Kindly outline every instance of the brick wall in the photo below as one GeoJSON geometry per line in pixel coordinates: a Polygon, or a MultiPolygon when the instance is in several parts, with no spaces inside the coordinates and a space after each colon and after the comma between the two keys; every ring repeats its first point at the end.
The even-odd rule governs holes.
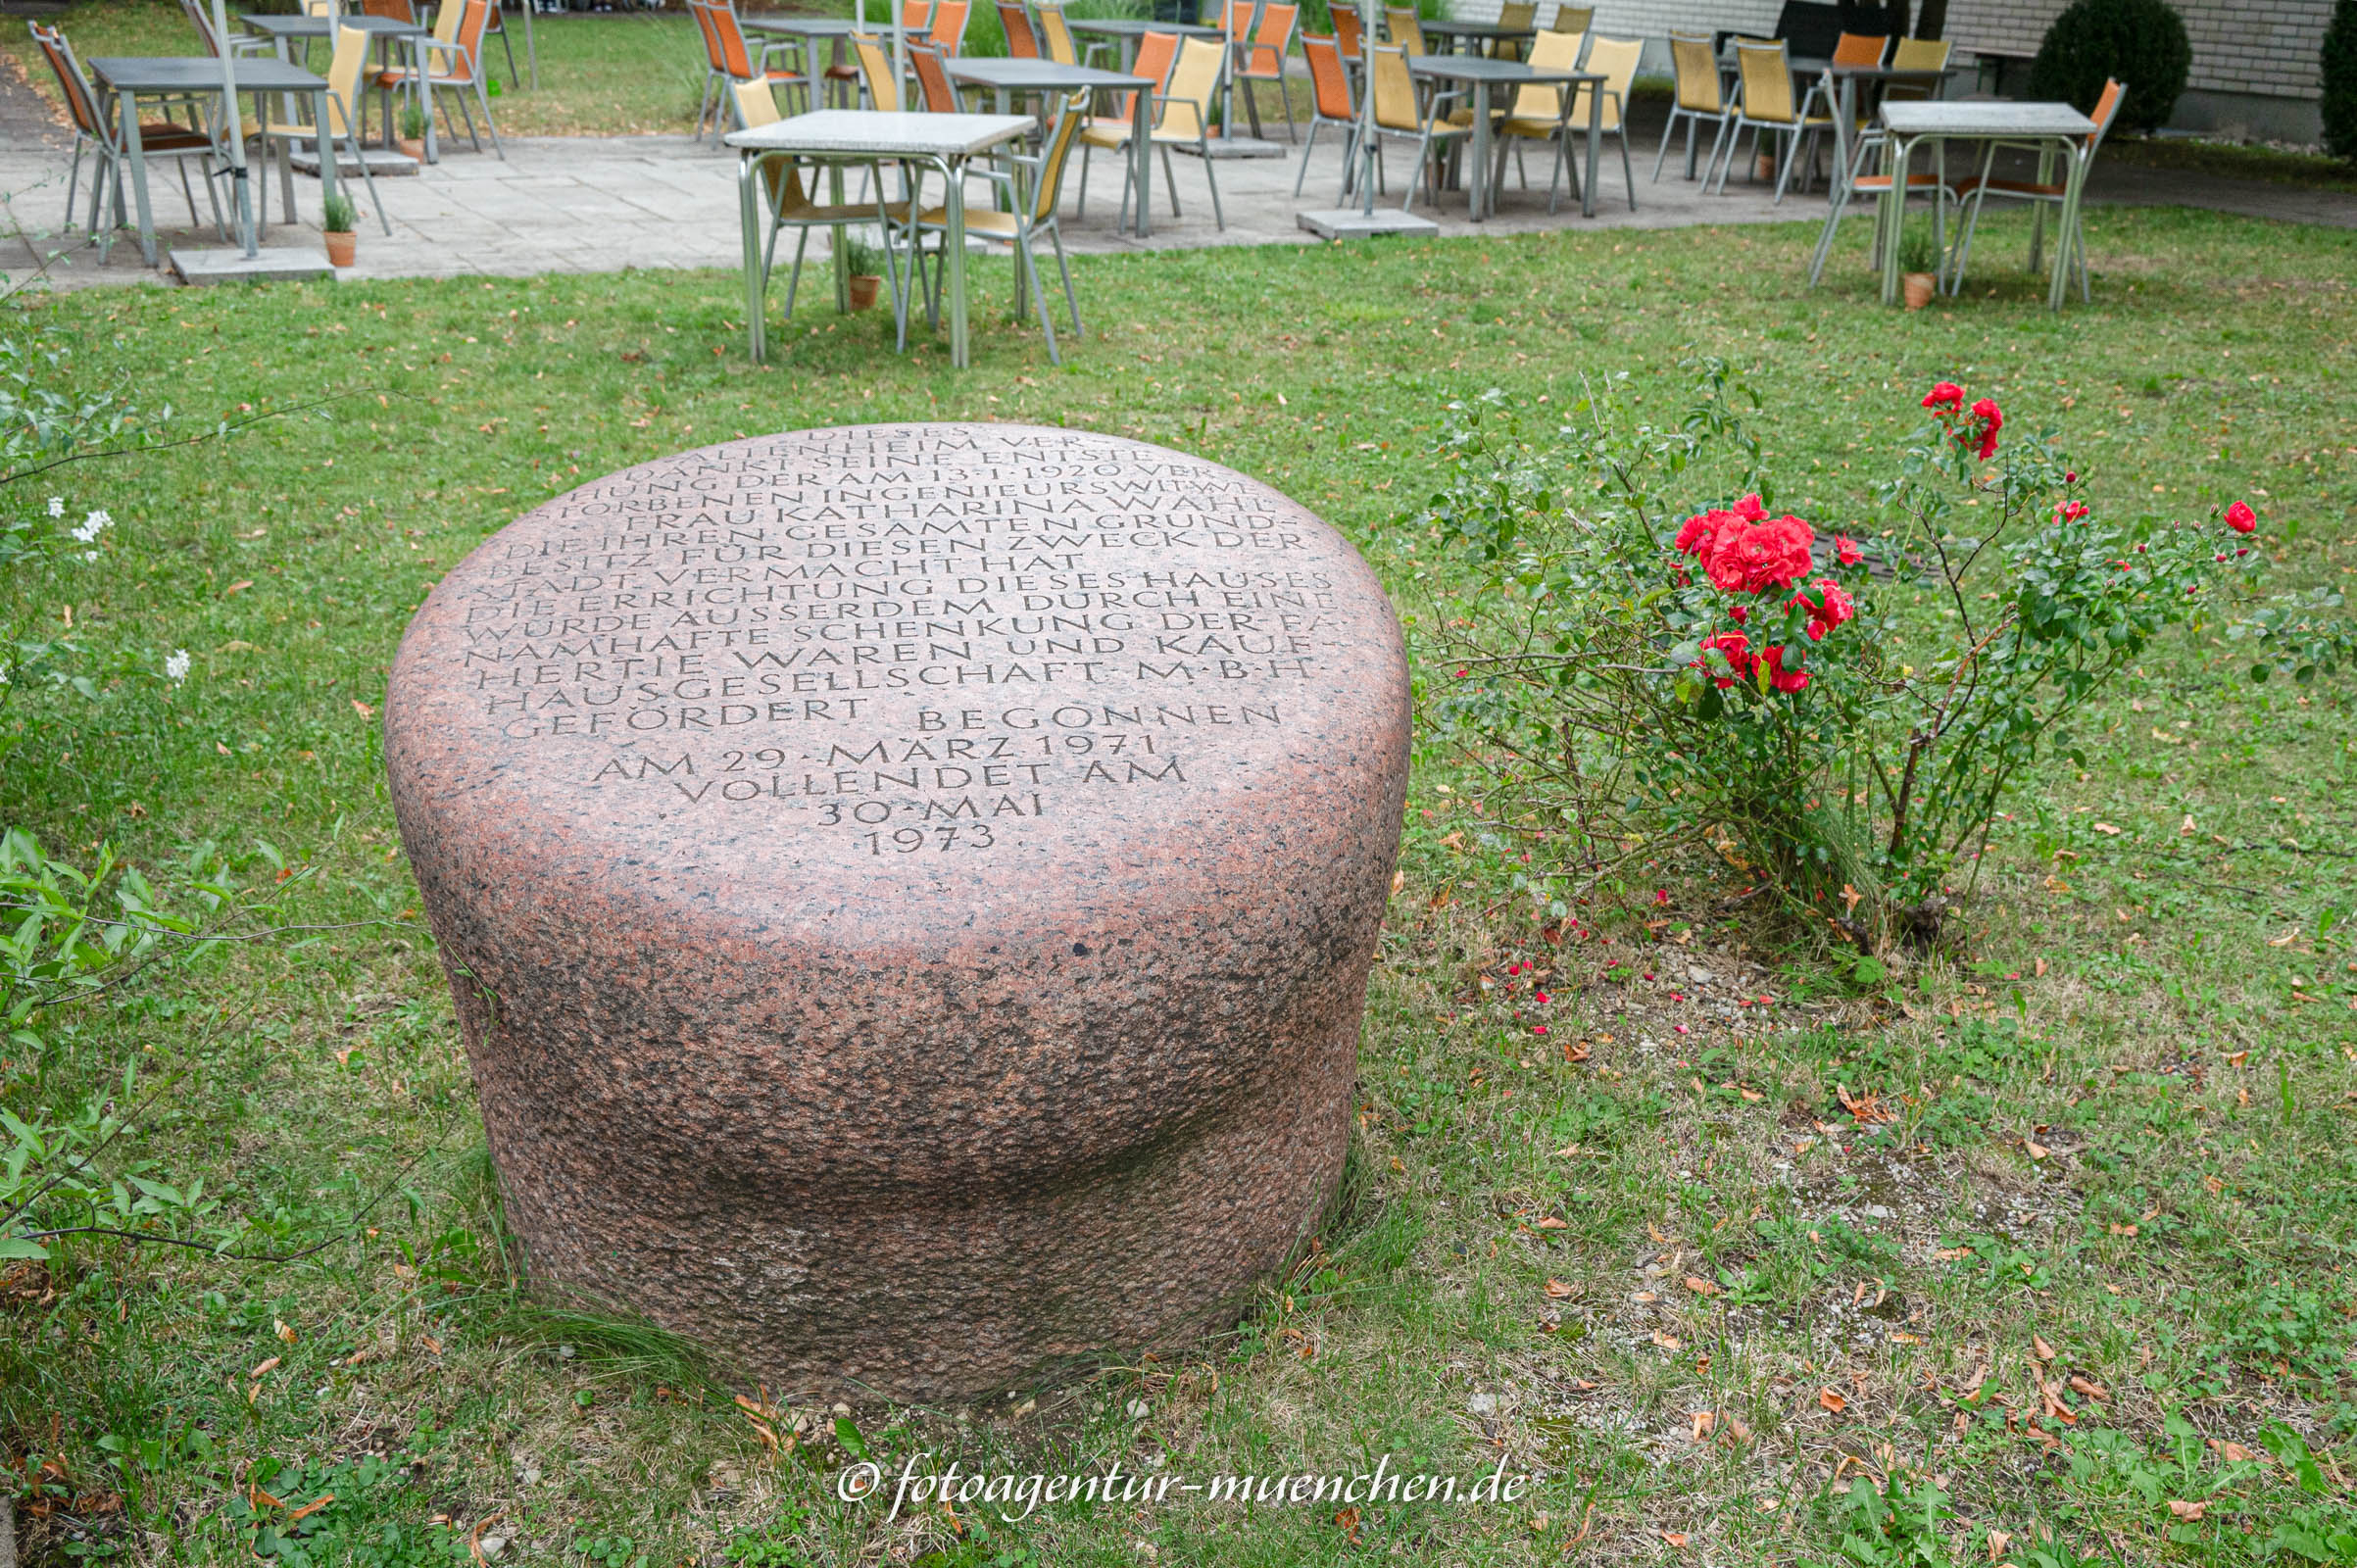
{"type": "MultiPolygon", "coordinates": [[[[2309,99],[2320,96],[2319,57],[2332,0],[2175,0],[2192,42],[2193,57],[2188,85],[2193,90],[2309,99]]],[[[1979,45],[2010,51],[2034,52],[2065,0],[1951,0],[1945,34],[1966,50],[1979,45]]]]}

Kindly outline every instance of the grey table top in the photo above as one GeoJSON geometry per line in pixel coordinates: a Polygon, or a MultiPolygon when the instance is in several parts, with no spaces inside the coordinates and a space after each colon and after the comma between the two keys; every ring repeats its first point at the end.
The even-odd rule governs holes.
{"type": "Polygon", "coordinates": [[[1129,37],[1138,37],[1150,32],[1163,32],[1189,36],[1222,36],[1224,30],[1215,25],[1191,23],[1160,22],[1132,18],[1068,18],[1067,25],[1074,33],[1129,37]]]}
{"type": "MultiPolygon", "coordinates": [[[[198,56],[164,57],[93,57],[84,63],[111,89],[127,92],[196,92],[221,91],[223,77],[222,63],[217,58],[198,56]]],[[[249,58],[234,61],[234,74],[239,91],[321,91],[328,84],[315,74],[276,60],[249,58]]]]}
{"type": "Polygon", "coordinates": [[[1025,116],[826,110],[796,116],[752,129],[733,132],[724,138],[725,145],[742,150],[791,152],[816,156],[835,155],[889,157],[967,157],[1026,133],[1035,122],[1025,116]]]}
{"type": "Polygon", "coordinates": [[[430,29],[423,24],[374,16],[356,15],[330,19],[322,17],[284,15],[242,15],[239,20],[254,30],[274,36],[323,38],[329,36],[331,26],[351,27],[380,35],[409,35],[425,33],[430,29]]]}
{"type": "Polygon", "coordinates": [[[1158,87],[1157,81],[1125,73],[1037,59],[961,57],[944,61],[948,75],[955,81],[976,85],[1006,88],[1063,90],[1105,87],[1114,88],[1158,87]]]}
{"type": "Polygon", "coordinates": [[[2036,102],[1968,102],[1911,101],[1885,104],[1880,112],[1885,123],[1898,136],[1945,135],[1963,137],[2010,135],[2055,137],[2089,135],[2096,129],[2091,120],[2068,104],[2036,102]]]}
{"type": "Polygon", "coordinates": [[[1535,68],[1524,62],[1476,56],[1428,55],[1410,58],[1408,65],[1413,74],[1463,81],[1501,82],[1578,83],[1600,82],[1606,79],[1601,74],[1566,69],[1535,68]]]}
{"type": "MultiPolygon", "coordinates": [[[[839,37],[861,31],[889,33],[893,20],[888,12],[879,19],[870,19],[864,27],[853,18],[782,16],[739,16],[741,29],[751,32],[786,33],[808,37],[839,37]]],[[[905,29],[906,34],[914,34],[922,29],[905,29]]]]}
{"type": "Polygon", "coordinates": [[[1820,68],[1823,73],[1834,76],[1867,80],[1888,79],[1905,81],[1944,79],[1949,76],[1961,74],[1962,68],[1952,66],[1934,69],[1905,69],[1885,65],[1867,66],[1840,64],[1829,62],[1820,68]]]}

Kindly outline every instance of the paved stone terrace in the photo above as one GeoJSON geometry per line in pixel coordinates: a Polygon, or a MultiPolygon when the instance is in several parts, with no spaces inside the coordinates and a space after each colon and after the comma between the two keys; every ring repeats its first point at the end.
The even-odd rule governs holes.
{"type": "MultiPolygon", "coordinates": [[[[394,232],[387,238],[358,182],[360,277],[492,275],[739,265],[733,158],[679,135],[604,138],[509,138],[505,161],[459,143],[418,174],[377,180],[394,232]]],[[[1216,166],[1228,227],[1214,227],[1201,161],[1183,153],[1172,158],[1183,215],[1171,218],[1166,186],[1157,168],[1154,234],[1145,242],[1112,231],[1121,176],[1117,162],[1102,153],[1094,162],[1086,217],[1078,217],[1078,170],[1065,180],[1065,244],[1077,251],[1311,242],[1295,224],[1296,208],[1332,206],[1340,177],[1339,137],[1321,135],[1300,203],[1291,194],[1301,158],[1221,159],[1216,166]]],[[[1650,178],[1658,132],[1640,110],[1634,145],[1637,208],[1631,212],[1615,143],[1604,143],[1596,218],[1583,220],[1572,202],[1549,218],[1545,197],[1546,153],[1534,147],[1529,158],[1537,190],[1524,194],[1510,170],[1497,220],[1479,226],[1467,221],[1462,194],[1445,193],[1439,210],[1420,200],[1417,212],[1439,219],[1443,234],[1594,227],[1648,227],[1816,220],[1824,212],[1822,195],[1791,195],[1781,204],[1738,174],[1718,196],[1682,177],[1675,153],[1659,183],[1650,178]]],[[[18,233],[0,239],[0,270],[21,278],[36,266],[35,245],[50,253],[53,286],[159,280],[126,231],[103,266],[80,237],[27,241],[25,232],[54,234],[63,212],[69,137],[40,116],[40,101],[19,80],[0,84],[0,183],[18,233]]],[[[2139,204],[2178,203],[2288,220],[2357,227],[2357,196],[2099,164],[2090,190],[2094,200],[2139,204]]],[[[158,225],[165,242],[220,243],[190,228],[177,179],[163,166],[150,172],[158,225]]],[[[1867,220],[1855,218],[1837,265],[1858,265],[1867,220]]],[[[318,181],[296,176],[297,210],[317,216],[318,181]]],[[[1389,150],[1395,178],[1407,167],[1412,147],[1397,142],[1389,150]]],[[[272,224],[272,242],[310,241],[310,224],[299,233],[272,224]]]]}

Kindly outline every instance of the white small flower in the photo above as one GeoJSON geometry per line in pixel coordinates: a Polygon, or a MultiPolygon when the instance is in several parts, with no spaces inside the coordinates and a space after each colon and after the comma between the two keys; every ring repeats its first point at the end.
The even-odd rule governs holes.
{"type": "Polygon", "coordinates": [[[53,496],[48,499],[47,507],[49,515],[54,518],[63,517],[65,510],[65,502],[63,496],[53,496]]]}
{"type": "Polygon", "coordinates": [[[0,687],[11,683],[12,666],[0,662],[0,687]]]}
{"type": "Polygon", "coordinates": [[[192,662],[189,654],[185,649],[176,650],[168,657],[165,662],[165,674],[175,683],[183,681],[190,671],[192,662]]]}
{"type": "Polygon", "coordinates": [[[96,563],[99,559],[99,552],[92,550],[84,553],[82,559],[87,563],[96,563]]]}
{"type": "Polygon", "coordinates": [[[112,517],[104,509],[88,513],[82,524],[71,530],[73,537],[83,543],[93,542],[103,530],[112,524],[112,517]]]}

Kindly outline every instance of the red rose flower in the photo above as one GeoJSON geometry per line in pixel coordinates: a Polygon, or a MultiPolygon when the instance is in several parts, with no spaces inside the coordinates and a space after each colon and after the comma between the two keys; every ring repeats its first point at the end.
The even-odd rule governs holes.
{"type": "Polygon", "coordinates": [[[2057,520],[2064,522],[2074,521],[2088,514],[2089,509],[2084,504],[2074,499],[2068,499],[2058,504],[2056,511],[2057,520]]]}
{"type": "Polygon", "coordinates": [[[1773,646],[1765,650],[1761,661],[1769,670],[1771,683],[1776,691],[1794,693],[1805,689],[1812,677],[1806,670],[1787,670],[1783,668],[1783,660],[1786,650],[1779,646],[1773,646]]]}
{"type": "MultiPolygon", "coordinates": [[[[1725,675],[1713,674],[1714,683],[1720,688],[1725,689],[1749,676],[1753,662],[1748,650],[1747,636],[1741,632],[1727,632],[1706,640],[1700,645],[1706,654],[1715,650],[1723,655],[1732,672],[1725,675]]],[[[1709,668],[1708,660],[1696,661],[1695,667],[1709,668]]]]}
{"type": "Polygon", "coordinates": [[[1977,423],[1979,461],[1987,462],[1996,449],[1998,433],[2003,424],[2003,416],[1998,406],[1991,399],[1984,398],[1973,404],[1971,412],[1977,423]]]}
{"type": "Polygon", "coordinates": [[[1713,585],[1725,592],[1758,593],[1789,587],[1809,569],[1813,529],[1796,517],[1789,515],[1771,520],[1740,524],[1737,529],[1719,535],[1705,564],[1713,585]]]}
{"type": "Polygon", "coordinates": [[[2226,511],[2225,519],[2229,526],[2237,532],[2247,534],[2255,531],[2257,519],[2253,511],[2246,503],[2238,500],[2231,505],[2226,511]]]}
{"type": "Polygon", "coordinates": [[[1736,513],[1715,509],[1688,518],[1674,540],[1674,547],[1681,552],[1706,562],[1715,551],[1719,540],[1742,526],[1742,520],[1736,513]]]}
{"type": "Polygon", "coordinates": [[[1812,599],[1807,588],[1800,591],[1788,603],[1788,608],[1804,608],[1809,613],[1808,633],[1812,640],[1820,640],[1831,630],[1855,616],[1854,602],[1835,580],[1821,577],[1812,585],[1819,597],[1812,599]]]}
{"type": "Polygon", "coordinates": [[[1863,559],[1863,550],[1857,542],[1845,536],[1836,535],[1837,557],[1842,565],[1855,565],[1863,559]]]}
{"type": "Polygon", "coordinates": [[[1766,511],[1758,494],[1750,494],[1739,500],[1733,510],[1735,515],[1748,522],[1756,522],[1766,518],[1766,511]]]}
{"type": "Polygon", "coordinates": [[[1922,401],[1922,407],[1943,414],[1952,415],[1961,411],[1965,395],[1964,390],[1954,383],[1946,381],[1938,382],[1922,401]]]}

